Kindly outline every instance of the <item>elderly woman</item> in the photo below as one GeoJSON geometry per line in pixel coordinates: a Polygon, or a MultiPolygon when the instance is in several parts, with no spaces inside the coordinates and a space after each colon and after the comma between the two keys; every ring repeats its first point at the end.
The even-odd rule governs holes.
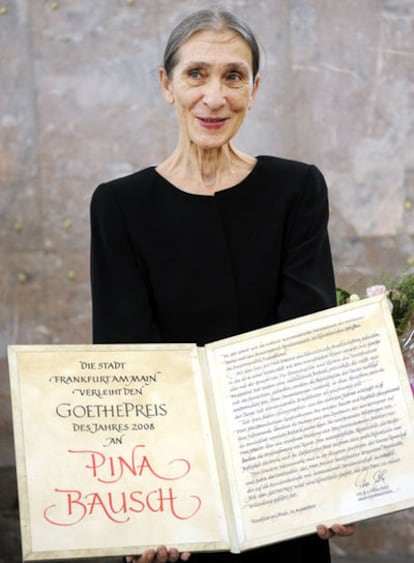
{"type": "MultiPolygon", "coordinates": [[[[175,106],[179,125],[179,138],[174,152],[161,164],[99,186],[93,196],[91,208],[92,238],[91,263],[94,343],[195,342],[199,345],[303,315],[335,305],[335,286],[327,231],[328,211],[327,189],[322,175],[315,166],[269,156],[251,156],[235,149],[232,142],[255,98],[259,85],[259,50],[257,42],[249,27],[228,12],[203,10],[189,16],[174,29],[168,41],[160,74],[161,88],[167,103],[175,106]]],[[[238,556],[242,562],[270,561],[296,563],[312,560],[322,563],[330,561],[328,539],[334,533],[349,535],[354,527],[338,525],[329,530],[321,525],[316,534],[254,550],[238,556]]],[[[161,546],[136,557],[142,563],[186,560],[191,555],[161,546]]],[[[193,561],[227,562],[235,559],[231,554],[192,554],[193,561]]]]}

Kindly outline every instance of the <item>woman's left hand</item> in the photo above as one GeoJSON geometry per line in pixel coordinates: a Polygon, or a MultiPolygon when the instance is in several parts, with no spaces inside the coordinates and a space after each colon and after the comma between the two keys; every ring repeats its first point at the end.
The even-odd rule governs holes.
{"type": "Polygon", "coordinates": [[[191,554],[188,552],[179,552],[178,549],[174,548],[167,549],[165,546],[159,546],[155,549],[149,549],[145,551],[142,555],[131,556],[127,556],[125,559],[126,563],[174,563],[180,560],[184,562],[189,560],[191,554]]]}
{"type": "Polygon", "coordinates": [[[329,539],[334,536],[350,536],[354,534],[356,528],[356,524],[340,525],[342,524],[334,524],[329,528],[324,525],[318,525],[317,530],[318,536],[322,539],[329,539]]]}

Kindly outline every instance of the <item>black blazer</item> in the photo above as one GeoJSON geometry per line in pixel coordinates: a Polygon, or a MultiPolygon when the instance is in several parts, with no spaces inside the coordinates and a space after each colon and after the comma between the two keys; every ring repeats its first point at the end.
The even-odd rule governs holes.
{"type": "MultiPolygon", "coordinates": [[[[99,186],[93,196],[91,206],[91,269],[94,343],[194,342],[201,344],[310,313],[336,304],[335,286],[327,231],[328,211],[327,189],[322,175],[316,167],[277,158],[261,156],[252,172],[239,184],[210,197],[190,194],[177,189],[151,168],[99,186]]],[[[312,561],[328,563],[330,559],[328,543],[313,535],[253,550],[237,556],[237,563],[255,563],[259,561],[301,563],[312,561]]],[[[234,563],[235,557],[229,553],[207,554],[192,554],[192,563],[234,563]]]]}
{"type": "Polygon", "coordinates": [[[269,325],[335,305],[335,286],[327,231],[328,211],[327,189],[322,175],[316,167],[278,158],[261,156],[252,172],[239,184],[210,196],[189,194],[174,187],[152,168],[100,185],[93,195],[91,206],[91,269],[94,343],[173,342],[195,342],[199,344],[269,325]]]}

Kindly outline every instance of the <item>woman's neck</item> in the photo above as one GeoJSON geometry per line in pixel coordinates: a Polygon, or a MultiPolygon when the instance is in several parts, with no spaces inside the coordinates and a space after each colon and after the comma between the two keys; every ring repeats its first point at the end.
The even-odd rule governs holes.
{"type": "Polygon", "coordinates": [[[173,154],[156,168],[158,172],[173,184],[184,191],[199,194],[211,194],[230,187],[238,183],[250,173],[256,162],[255,158],[237,151],[229,144],[222,147],[208,149],[193,145],[184,148],[179,143],[173,154]]]}

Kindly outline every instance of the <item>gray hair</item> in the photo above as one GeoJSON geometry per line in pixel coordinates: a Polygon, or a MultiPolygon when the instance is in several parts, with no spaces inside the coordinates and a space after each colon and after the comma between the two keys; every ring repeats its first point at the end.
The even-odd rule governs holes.
{"type": "Polygon", "coordinates": [[[163,65],[168,77],[171,77],[174,68],[178,62],[178,52],[181,45],[195,33],[199,31],[209,30],[220,31],[232,30],[242,37],[246,42],[250,48],[252,55],[252,61],[253,79],[258,75],[260,63],[260,51],[258,43],[254,34],[247,24],[231,13],[223,10],[202,9],[191,14],[181,21],[172,31],[169,38],[164,52],[163,65]]]}

